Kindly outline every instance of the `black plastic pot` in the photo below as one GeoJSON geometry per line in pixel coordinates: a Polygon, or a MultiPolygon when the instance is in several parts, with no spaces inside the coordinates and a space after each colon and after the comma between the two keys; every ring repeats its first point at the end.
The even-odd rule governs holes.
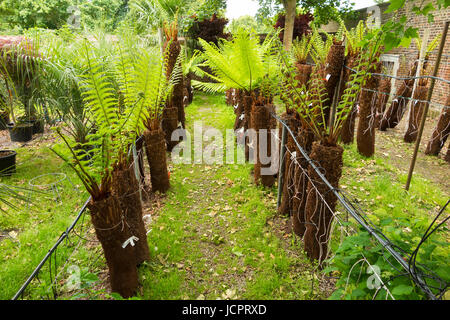
{"type": "Polygon", "coordinates": [[[39,134],[44,133],[44,120],[42,119],[38,119],[40,120],[26,120],[25,122],[33,125],[33,134],[39,134]]]}
{"type": "Polygon", "coordinates": [[[26,142],[32,140],[33,130],[33,124],[28,123],[24,123],[17,125],[12,124],[14,123],[9,123],[7,126],[8,129],[10,134],[11,141],[20,142],[26,142]]]}
{"type": "Polygon", "coordinates": [[[0,150],[0,176],[11,176],[16,170],[16,157],[17,153],[15,151],[9,150],[0,150]]]}

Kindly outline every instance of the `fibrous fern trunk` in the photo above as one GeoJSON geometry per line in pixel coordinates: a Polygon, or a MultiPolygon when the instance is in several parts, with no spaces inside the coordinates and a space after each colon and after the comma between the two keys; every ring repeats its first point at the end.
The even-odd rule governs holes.
{"type": "MultiPolygon", "coordinates": [[[[320,265],[326,259],[328,252],[328,243],[337,200],[336,196],[324,183],[313,168],[309,167],[308,171],[309,181],[308,180],[306,207],[306,230],[304,236],[304,244],[306,253],[310,259],[318,260],[320,265]]],[[[313,143],[310,158],[316,163],[332,186],[337,189],[342,174],[343,158],[343,148],[339,146],[324,146],[321,142],[317,141],[313,143]]]]}
{"type": "Polygon", "coordinates": [[[120,294],[123,298],[128,298],[134,295],[138,286],[138,278],[135,255],[135,248],[129,244],[124,248],[123,245],[133,234],[128,226],[125,218],[123,217],[121,207],[118,198],[114,195],[110,195],[102,200],[95,201],[91,200],[88,205],[91,215],[91,219],[94,226],[97,238],[102,246],[108,267],[112,291],[120,294]]]}
{"type": "Polygon", "coordinates": [[[261,174],[261,169],[269,170],[271,163],[262,164],[261,161],[262,154],[261,153],[261,142],[262,133],[260,133],[262,129],[266,130],[265,140],[262,148],[267,148],[264,156],[271,158],[272,152],[272,142],[271,131],[276,125],[272,119],[271,113],[276,111],[274,105],[262,105],[254,104],[252,108],[252,127],[256,133],[256,143],[255,147],[256,151],[256,156],[254,170],[254,179],[256,184],[261,183],[263,186],[270,187],[275,183],[274,173],[266,174],[261,174]]]}
{"type": "MultiPolygon", "coordinates": [[[[308,180],[307,175],[309,163],[297,147],[296,148],[296,158],[299,165],[296,166],[294,172],[294,194],[292,204],[292,214],[291,218],[293,231],[298,236],[302,238],[306,230],[306,218],[305,211],[307,195],[308,180]]],[[[298,130],[297,141],[304,151],[309,155],[311,151],[314,138],[314,133],[310,128],[303,126],[298,130]]]]}
{"type": "MultiPolygon", "coordinates": [[[[356,103],[355,103],[343,123],[340,136],[341,142],[345,144],[349,144],[353,143],[354,139],[355,123],[357,112],[356,103]]],[[[349,68],[344,68],[344,73],[342,81],[342,84],[346,84],[350,80],[350,76],[352,72],[350,69],[354,69],[357,63],[357,57],[352,55],[351,55],[346,58],[346,63],[349,68]]],[[[340,96],[340,101],[343,95],[346,88],[346,85],[341,85],[340,96]]]]}
{"type": "MultiPolygon", "coordinates": [[[[292,155],[296,149],[296,145],[294,140],[291,134],[287,133],[286,147],[286,151],[284,160],[285,164],[284,179],[282,190],[282,200],[279,208],[277,213],[289,216],[291,215],[294,190],[293,182],[294,178],[295,163],[293,163],[293,157],[292,155]]],[[[286,114],[288,113],[282,115],[282,119],[293,133],[297,132],[300,125],[299,121],[294,114],[286,114]]]]}
{"type": "Polygon", "coordinates": [[[446,103],[442,110],[437,124],[427,145],[425,152],[425,154],[429,155],[433,155],[437,156],[443,147],[447,139],[450,134],[450,96],[448,96],[446,103]]]}
{"type": "Polygon", "coordinates": [[[449,164],[450,162],[450,144],[449,144],[446,155],[444,158],[444,160],[448,162],[449,164]]]}
{"type": "Polygon", "coordinates": [[[312,66],[307,64],[296,63],[295,65],[296,69],[296,74],[295,78],[298,82],[298,86],[299,88],[304,87],[302,86],[307,87],[308,81],[309,81],[312,70],[312,66]]]}
{"type": "Polygon", "coordinates": [[[408,125],[407,130],[404,136],[404,141],[410,143],[416,141],[420,123],[422,118],[425,105],[422,101],[426,100],[428,89],[427,83],[427,79],[420,79],[415,91],[411,104],[408,125]]]}
{"type": "Polygon", "coordinates": [[[137,266],[141,264],[145,261],[149,261],[150,257],[147,239],[147,234],[142,217],[142,205],[140,197],[140,187],[135,175],[134,166],[132,165],[128,168],[119,168],[113,172],[113,194],[115,194],[119,201],[122,212],[133,236],[135,236],[139,239],[135,243],[135,262],[137,266]]]}
{"type": "Polygon", "coordinates": [[[233,105],[236,117],[234,125],[234,129],[235,131],[242,127],[243,127],[244,119],[243,117],[245,116],[244,111],[244,99],[243,92],[240,90],[236,90],[235,93],[235,105],[233,105]]]}
{"type": "Polygon", "coordinates": [[[375,122],[375,127],[378,128],[380,123],[381,118],[382,118],[386,108],[387,103],[389,99],[389,94],[391,90],[391,79],[389,78],[383,78],[380,82],[380,83],[377,96],[377,106],[376,113],[377,111],[375,122]]]}
{"type": "Polygon", "coordinates": [[[164,132],[167,145],[167,150],[170,151],[176,146],[179,141],[172,141],[172,134],[178,127],[178,109],[174,107],[169,107],[167,104],[163,111],[162,122],[161,121],[162,128],[164,132]]]}
{"type": "MultiPolygon", "coordinates": [[[[376,99],[377,95],[375,92],[378,87],[380,77],[372,75],[371,77],[367,79],[366,83],[361,90],[359,102],[359,119],[357,133],[357,148],[359,153],[367,157],[373,156],[375,149],[375,128],[376,106],[376,99]]],[[[381,69],[381,63],[377,63],[373,73],[379,73],[381,69]]]]}
{"type": "MultiPolygon", "coordinates": [[[[409,98],[411,98],[413,88],[415,80],[413,78],[408,80],[404,80],[396,92],[396,95],[391,104],[384,115],[380,123],[379,129],[384,132],[388,128],[395,128],[402,118],[406,108],[409,98]]],[[[412,66],[409,73],[407,77],[415,77],[418,65],[418,60],[412,66]]]]}
{"type": "Polygon", "coordinates": [[[153,191],[165,192],[169,189],[170,185],[168,172],[167,167],[166,149],[166,145],[163,131],[160,129],[156,129],[158,130],[148,131],[148,130],[144,132],[146,151],[148,161],[150,169],[151,181],[153,191]]]}
{"type": "Polygon", "coordinates": [[[325,81],[325,86],[327,94],[327,100],[324,104],[324,111],[325,124],[327,125],[329,122],[331,107],[333,99],[339,80],[345,57],[345,46],[343,46],[341,41],[334,41],[328,53],[327,58],[325,63],[325,67],[322,71],[323,78],[325,81]]]}
{"type": "MultiPolygon", "coordinates": [[[[252,128],[251,127],[251,112],[253,101],[252,96],[246,95],[245,95],[243,99],[244,111],[244,133],[248,133],[248,129],[252,128]]],[[[244,143],[245,159],[248,162],[250,159],[250,140],[248,134],[246,134],[244,139],[244,143]]]]}

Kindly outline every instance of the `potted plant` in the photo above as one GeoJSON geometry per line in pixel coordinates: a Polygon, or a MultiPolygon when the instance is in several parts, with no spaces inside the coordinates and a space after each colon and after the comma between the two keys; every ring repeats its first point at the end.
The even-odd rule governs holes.
{"type": "Polygon", "coordinates": [[[15,151],[11,150],[0,150],[0,176],[9,176],[15,173],[16,167],[16,157],[17,153],[15,151]]]}

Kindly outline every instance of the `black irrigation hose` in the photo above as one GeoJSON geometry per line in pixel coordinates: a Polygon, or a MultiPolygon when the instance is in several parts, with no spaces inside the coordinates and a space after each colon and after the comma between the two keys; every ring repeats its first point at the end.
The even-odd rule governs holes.
{"type": "Polygon", "coordinates": [[[80,210],[77,216],[70,226],[63,232],[57,241],[48,252],[29,277],[17,292],[11,300],[16,300],[20,297],[31,282],[39,273],[46,261],[50,258],[53,253],[58,247],[61,242],[68,237],[68,235],[76,225],[80,219],[83,215],[91,198],[90,196],[88,199],[80,210]]]}
{"type": "Polygon", "coordinates": [[[438,299],[430,289],[426,282],[422,278],[422,276],[416,273],[415,270],[411,270],[410,266],[403,258],[401,254],[394,249],[395,245],[384,235],[378,230],[370,225],[357,211],[353,204],[348,202],[338,191],[336,188],[334,188],[318,168],[299,144],[297,140],[287,124],[274,113],[271,113],[272,117],[282,124],[292,137],[297,147],[307,161],[327,187],[332,191],[339,201],[350,215],[372,236],[385,248],[411,277],[412,279],[418,286],[430,299],[434,300],[438,299]]]}

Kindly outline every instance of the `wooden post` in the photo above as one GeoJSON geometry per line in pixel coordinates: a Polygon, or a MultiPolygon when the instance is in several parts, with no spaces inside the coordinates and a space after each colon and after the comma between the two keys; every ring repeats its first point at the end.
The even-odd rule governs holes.
{"type": "Polygon", "coordinates": [[[412,160],[410,166],[407,180],[405,188],[407,190],[409,190],[410,185],[415,165],[423,131],[428,111],[430,102],[432,97],[434,87],[439,68],[442,55],[445,44],[449,26],[450,21],[445,22],[445,23],[437,58],[435,64],[433,74],[433,78],[431,78],[431,83],[428,91],[427,98],[427,103],[425,103],[423,114],[421,121],[417,138],[414,151],[412,160]]]}

